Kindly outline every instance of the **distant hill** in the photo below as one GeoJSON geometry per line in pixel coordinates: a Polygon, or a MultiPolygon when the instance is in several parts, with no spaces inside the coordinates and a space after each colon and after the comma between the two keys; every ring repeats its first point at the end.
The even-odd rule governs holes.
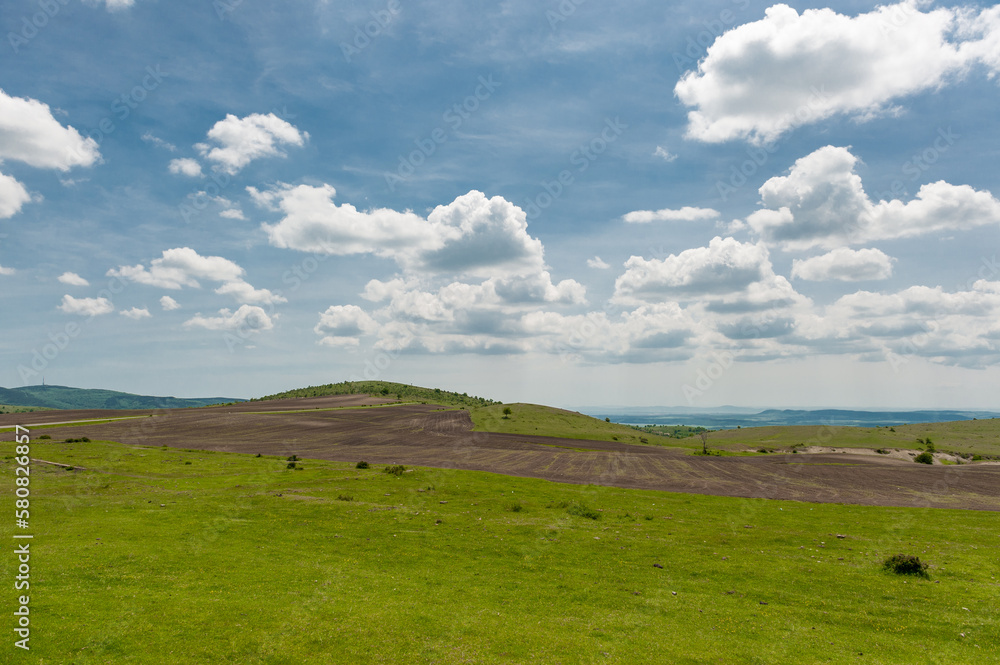
{"type": "Polygon", "coordinates": [[[775,426],[816,425],[870,427],[921,423],[944,422],[994,418],[1000,416],[997,412],[971,410],[920,410],[874,411],[836,409],[794,410],[789,409],[781,410],[771,409],[749,413],[747,411],[673,408],[623,409],[608,408],[603,410],[593,409],[584,412],[599,418],[607,417],[616,422],[668,425],[685,424],[717,429],[775,426]]]}
{"type": "Polygon", "coordinates": [[[433,389],[392,382],[378,381],[355,381],[301,388],[259,398],[250,401],[257,401],[352,394],[366,394],[404,401],[426,402],[450,406],[469,407],[482,407],[501,403],[493,400],[439,389],[433,389]]]}
{"type": "Polygon", "coordinates": [[[229,398],[204,398],[188,399],[182,398],[146,396],[101,389],[85,389],[62,386],[45,385],[10,389],[0,388],[0,404],[12,406],[24,406],[59,409],[145,409],[197,407],[242,401],[229,398]]]}

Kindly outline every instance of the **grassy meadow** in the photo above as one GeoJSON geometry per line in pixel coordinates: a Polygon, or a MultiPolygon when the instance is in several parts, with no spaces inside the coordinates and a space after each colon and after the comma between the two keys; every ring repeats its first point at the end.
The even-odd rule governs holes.
{"type": "MultiPolygon", "coordinates": [[[[558,483],[475,472],[416,468],[394,475],[345,463],[302,460],[291,470],[284,458],[111,444],[32,442],[31,457],[71,465],[75,469],[32,463],[31,652],[4,647],[3,663],[244,663],[983,663],[1000,661],[1000,610],[995,556],[1000,536],[1000,514],[986,512],[846,506],[699,496],[558,483]],[[889,574],[879,564],[894,553],[916,554],[932,565],[927,579],[889,574]]],[[[3,443],[4,496],[13,505],[13,444],[3,443]]],[[[2,564],[12,577],[16,558],[8,553],[2,564]]],[[[8,587],[6,607],[13,606],[15,592],[8,587]]],[[[10,543],[11,518],[2,527],[10,543]]]]}

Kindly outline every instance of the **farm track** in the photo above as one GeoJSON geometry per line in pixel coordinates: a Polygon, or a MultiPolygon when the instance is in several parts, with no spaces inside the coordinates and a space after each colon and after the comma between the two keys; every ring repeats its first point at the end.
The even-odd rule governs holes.
{"type": "MultiPolygon", "coordinates": [[[[1000,465],[930,466],[868,455],[834,454],[777,454],[743,457],[699,457],[685,450],[611,442],[474,432],[468,412],[429,405],[409,404],[379,408],[342,408],[388,404],[389,400],[350,395],[248,403],[223,407],[146,411],[58,411],[0,415],[0,427],[29,423],[39,424],[130,416],[153,416],[93,424],[67,424],[34,431],[33,438],[46,433],[54,440],[83,437],[131,444],[284,456],[354,462],[363,459],[374,464],[400,464],[483,471],[562,482],[740,497],[870,505],[1000,510],[1000,465]]],[[[14,432],[0,433],[0,440],[12,441],[14,432]]]]}

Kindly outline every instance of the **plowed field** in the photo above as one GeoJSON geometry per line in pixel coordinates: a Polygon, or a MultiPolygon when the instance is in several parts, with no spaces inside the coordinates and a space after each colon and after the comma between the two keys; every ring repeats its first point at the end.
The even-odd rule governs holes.
{"type": "MultiPolygon", "coordinates": [[[[1000,465],[929,466],[902,460],[847,454],[776,454],[753,456],[700,457],[685,450],[611,442],[474,432],[468,412],[421,404],[386,405],[387,400],[351,395],[248,403],[222,407],[152,411],[56,411],[0,415],[0,427],[27,424],[51,426],[31,429],[33,439],[46,433],[54,440],[85,437],[131,444],[311,458],[353,462],[363,459],[374,464],[400,464],[476,470],[557,481],[729,496],[856,504],[1000,510],[1000,465]],[[76,423],[71,421],[116,419],[110,422],[76,423]]],[[[0,433],[0,440],[12,441],[13,432],[0,433]]]]}

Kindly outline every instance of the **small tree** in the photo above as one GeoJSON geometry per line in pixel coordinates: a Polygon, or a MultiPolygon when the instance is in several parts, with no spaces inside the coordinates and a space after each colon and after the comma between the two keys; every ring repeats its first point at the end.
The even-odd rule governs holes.
{"type": "Polygon", "coordinates": [[[509,417],[512,413],[512,409],[509,407],[504,407],[503,411],[502,411],[504,420],[505,419],[509,419],[509,417]]]}
{"type": "Polygon", "coordinates": [[[702,431],[699,435],[701,440],[703,444],[703,449],[702,454],[707,455],[708,453],[707,449],[708,431],[702,431]]]}

